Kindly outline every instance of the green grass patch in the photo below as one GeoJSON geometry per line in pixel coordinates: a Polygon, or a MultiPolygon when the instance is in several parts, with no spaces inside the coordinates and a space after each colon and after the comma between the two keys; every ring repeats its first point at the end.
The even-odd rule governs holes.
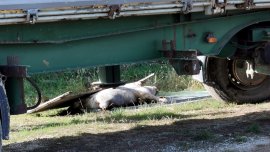
{"type": "Polygon", "coordinates": [[[220,101],[217,101],[213,99],[206,99],[208,100],[204,100],[200,102],[190,103],[185,103],[180,105],[182,106],[175,106],[172,108],[176,111],[182,112],[186,111],[197,110],[208,109],[206,108],[217,109],[227,107],[231,107],[235,105],[233,104],[228,104],[224,102],[220,101]]]}
{"type": "Polygon", "coordinates": [[[206,130],[201,130],[196,132],[193,136],[194,136],[193,139],[199,141],[210,140],[214,138],[215,137],[213,133],[209,130],[204,129],[206,130]]]}
{"type": "Polygon", "coordinates": [[[242,143],[247,141],[249,139],[245,136],[237,135],[239,136],[236,136],[234,140],[239,143],[242,143]]]}
{"type": "Polygon", "coordinates": [[[156,120],[167,119],[167,118],[171,119],[176,118],[180,118],[180,116],[179,114],[175,114],[175,112],[173,112],[167,107],[157,107],[153,108],[147,108],[138,110],[130,111],[132,110],[127,110],[120,108],[115,110],[111,112],[111,115],[108,115],[106,118],[107,121],[115,121],[119,122],[126,121],[137,121],[152,120],[156,120]]]}
{"type": "Polygon", "coordinates": [[[182,112],[201,110],[202,109],[221,109],[227,106],[231,106],[215,100],[205,100],[200,102],[188,103],[180,104],[172,106],[168,105],[160,106],[154,106],[152,107],[146,106],[139,109],[133,109],[117,108],[112,111],[108,111],[92,112],[81,115],[69,116],[56,116],[62,109],[58,110],[52,110],[35,114],[29,114],[14,116],[13,115],[11,120],[13,128],[11,131],[16,132],[26,130],[40,130],[40,129],[64,126],[83,124],[89,124],[97,122],[110,123],[128,123],[149,121],[168,120],[178,120],[185,119],[191,117],[198,116],[196,115],[186,115],[182,112]]]}
{"type": "Polygon", "coordinates": [[[246,131],[248,132],[257,134],[261,132],[261,127],[258,125],[260,124],[254,123],[250,125],[249,125],[246,131]]]}
{"type": "MultiPolygon", "coordinates": [[[[4,141],[4,145],[15,143],[21,143],[25,141],[32,141],[36,139],[49,138],[59,138],[69,136],[77,136],[81,134],[88,134],[92,135],[121,133],[125,134],[126,132],[137,133],[144,129],[144,134],[151,133],[152,138],[159,137],[166,140],[165,136],[168,137],[172,136],[180,140],[184,139],[189,142],[196,141],[201,141],[218,142],[232,133],[233,141],[241,143],[246,141],[247,139],[244,133],[247,135],[252,135],[249,133],[257,133],[264,129],[256,123],[252,124],[252,121],[248,122],[248,126],[239,121],[238,115],[239,107],[247,111],[249,111],[251,107],[248,105],[244,105],[226,104],[212,99],[198,102],[187,103],[171,105],[147,106],[136,109],[117,108],[111,111],[103,111],[86,113],[81,115],[67,116],[57,116],[58,110],[52,110],[36,114],[28,114],[11,116],[11,136],[9,141],[4,141]],[[237,126],[241,125],[241,131],[226,130],[222,127],[228,127],[233,126],[237,126]],[[233,118],[235,113],[237,119],[233,118]]],[[[251,119],[240,115],[243,121],[251,119]]]]}

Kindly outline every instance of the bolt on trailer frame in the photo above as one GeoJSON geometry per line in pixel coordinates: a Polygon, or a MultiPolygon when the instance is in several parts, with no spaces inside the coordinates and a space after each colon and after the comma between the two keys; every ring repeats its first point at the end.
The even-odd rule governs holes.
{"type": "MultiPolygon", "coordinates": [[[[22,80],[29,74],[90,66],[106,66],[100,68],[100,77],[103,83],[116,83],[120,81],[118,64],[152,60],[164,57],[168,58],[178,74],[197,75],[197,79],[217,89],[218,87],[210,85],[214,82],[213,74],[209,75],[209,63],[216,63],[221,61],[213,61],[209,57],[217,57],[230,58],[232,66],[230,80],[239,89],[248,84],[260,84],[265,81],[258,83],[253,83],[253,79],[245,79],[246,70],[251,77],[257,73],[263,73],[269,76],[268,52],[269,30],[268,23],[270,19],[270,0],[110,0],[35,0],[31,1],[23,0],[1,0],[0,5],[0,71],[2,75],[7,77],[6,90],[11,113],[16,114],[24,113],[27,109],[24,103],[23,86],[22,80]],[[239,58],[248,62],[249,67],[243,62],[239,58]],[[257,51],[257,57],[253,52],[260,49],[263,51],[257,51]],[[199,60],[197,55],[204,56],[199,60]],[[238,63],[244,65],[238,67],[238,63]]],[[[1,116],[3,132],[8,132],[8,123],[3,122],[9,114],[1,116]]],[[[1,105],[1,111],[8,111],[6,106],[1,105]]]]}

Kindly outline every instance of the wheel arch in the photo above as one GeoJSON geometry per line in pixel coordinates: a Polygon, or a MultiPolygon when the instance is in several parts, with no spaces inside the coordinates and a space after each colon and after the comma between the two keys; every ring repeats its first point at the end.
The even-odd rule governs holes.
{"type": "Polygon", "coordinates": [[[237,50],[237,48],[232,48],[229,44],[229,42],[243,30],[250,28],[251,28],[255,25],[266,24],[264,23],[269,23],[269,27],[270,25],[270,19],[266,19],[265,18],[261,19],[257,19],[243,24],[238,25],[229,31],[215,46],[213,50],[216,53],[205,56],[198,56],[198,58],[201,62],[202,67],[200,73],[196,75],[193,75],[193,79],[194,79],[200,82],[207,83],[211,82],[212,81],[208,79],[208,70],[209,70],[207,66],[209,57],[212,57],[225,58],[234,56],[237,50]]]}
{"type": "Polygon", "coordinates": [[[224,36],[215,46],[213,50],[215,50],[216,54],[214,56],[220,57],[224,57],[222,58],[233,56],[237,50],[237,49],[230,46],[229,43],[234,37],[238,35],[241,31],[246,29],[251,28],[255,25],[259,25],[261,24],[268,23],[268,21],[270,26],[270,19],[266,19],[264,18],[262,19],[258,19],[250,21],[246,23],[241,24],[236,26],[232,29],[228,31],[228,33],[224,35],[224,36]]]}

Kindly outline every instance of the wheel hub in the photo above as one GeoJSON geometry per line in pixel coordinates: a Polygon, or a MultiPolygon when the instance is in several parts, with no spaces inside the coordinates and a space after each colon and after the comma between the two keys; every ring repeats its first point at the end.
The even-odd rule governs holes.
{"type": "Polygon", "coordinates": [[[259,85],[265,80],[267,76],[262,74],[255,73],[253,70],[252,65],[249,61],[241,59],[236,59],[232,61],[231,79],[232,81],[238,85],[254,87],[259,85]]]}

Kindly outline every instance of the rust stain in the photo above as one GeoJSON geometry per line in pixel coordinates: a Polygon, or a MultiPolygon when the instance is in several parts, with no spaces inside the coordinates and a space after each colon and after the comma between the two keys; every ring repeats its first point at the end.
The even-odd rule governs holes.
{"type": "Polygon", "coordinates": [[[0,14],[17,14],[25,12],[22,10],[0,10],[0,14]]]}

